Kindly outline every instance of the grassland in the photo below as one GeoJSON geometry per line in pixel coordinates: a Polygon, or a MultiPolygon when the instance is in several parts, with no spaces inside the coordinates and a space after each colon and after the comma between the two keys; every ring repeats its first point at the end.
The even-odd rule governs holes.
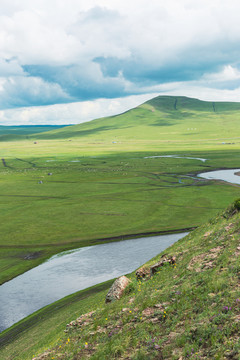
{"type": "MultiPolygon", "coordinates": [[[[37,265],[50,256],[63,250],[124,238],[143,235],[149,233],[159,233],[199,226],[218,213],[239,196],[239,186],[217,181],[209,181],[198,178],[195,174],[220,168],[240,168],[239,156],[240,142],[239,130],[240,118],[240,103],[211,103],[180,97],[159,97],[119,116],[100,119],[83,124],[36,134],[23,134],[18,136],[14,133],[1,137],[0,146],[1,159],[0,170],[1,221],[0,226],[0,284],[37,265]],[[149,158],[149,156],[177,155],[184,158],[149,158]],[[206,162],[185,157],[206,158],[206,162]]],[[[87,300],[72,303],[72,296],[63,301],[66,310],[53,311],[53,318],[48,311],[40,313],[44,321],[36,321],[35,331],[26,329],[2,351],[4,358],[29,359],[35,351],[40,351],[56,342],[70,316],[77,316],[94,308],[94,304],[103,304],[104,293],[100,292],[87,300]],[[21,357],[17,357],[21,348],[21,357]],[[59,326],[54,330],[57,321],[59,326]]],[[[184,281],[191,281],[195,284],[201,283],[201,279],[195,280],[185,273],[178,273],[176,280],[171,280],[172,270],[168,270],[161,297],[167,287],[180,286],[183,277],[183,286],[186,296],[182,298],[179,309],[183,308],[186,298],[191,292],[184,281]]],[[[185,337],[181,337],[178,346],[184,354],[188,351],[185,337]]],[[[211,282],[216,273],[212,269],[204,283],[210,288],[214,286],[211,282]]],[[[225,293],[217,298],[229,304],[233,299],[225,293]]],[[[152,291],[151,282],[146,285],[146,295],[150,296],[152,291]]],[[[196,249],[203,245],[201,236],[197,234],[198,244],[196,249]]],[[[17,325],[10,330],[16,334],[19,329],[17,325]]],[[[226,278],[221,283],[221,287],[231,274],[226,272],[226,278]]],[[[179,246],[186,249],[186,242],[181,242],[179,246]]],[[[186,319],[194,315],[188,310],[186,319]]],[[[191,294],[198,296],[200,288],[191,294]]],[[[139,328],[140,335],[146,331],[139,328]]],[[[225,264],[229,261],[225,255],[225,264]]],[[[139,297],[139,302],[145,299],[139,297]]],[[[123,348],[120,353],[126,353],[123,348]]]]}
{"type": "MultiPolygon", "coordinates": [[[[240,355],[239,332],[240,306],[239,286],[240,268],[239,258],[240,252],[239,233],[240,215],[231,205],[227,210],[212,219],[175,244],[164,252],[166,258],[176,255],[176,263],[172,265],[164,265],[159,272],[148,280],[137,280],[134,272],[128,275],[131,283],[120,301],[105,305],[104,301],[110,282],[102,285],[102,288],[96,287],[71,296],[37,312],[23,321],[30,324],[22,333],[15,334],[15,341],[11,342],[11,336],[14,336],[14,327],[4,332],[0,339],[6,344],[0,352],[1,357],[6,360],[26,360],[30,359],[41,360],[57,359],[61,360],[98,359],[164,359],[168,360],[193,359],[238,360],[240,355]],[[74,321],[85,313],[81,320],[74,321]],[[71,319],[71,326],[67,326],[71,319]],[[67,328],[67,333],[63,332],[67,328]]],[[[145,265],[145,270],[160,259],[163,254],[160,254],[145,265]]]]}
{"type": "Polygon", "coordinates": [[[0,164],[0,193],[1,199],[0,284],[38,264],[53,254],[63,250],[111,240],[115,237],[169,231],[198,226],[238,197],[239,187],[220,182],[201,180],[195,176],[198,172],[219,168],[236,168],[240,166],[239,159],[240,138],[238,134],[240,115],[240,103],[209,103],[181,97],[159,97],[121,115],[32,135],[28,134],[28,140],[22,134],[16,142],[16,135],[8,136],[8,141],[0,141],[0,151],[2,160],[0,164]],[[175,154],[183,157],[183,159],[145,157],[175,154]],[[209,159],[205,163],[192,159],[184,159],[185,156],[209,159]]]}

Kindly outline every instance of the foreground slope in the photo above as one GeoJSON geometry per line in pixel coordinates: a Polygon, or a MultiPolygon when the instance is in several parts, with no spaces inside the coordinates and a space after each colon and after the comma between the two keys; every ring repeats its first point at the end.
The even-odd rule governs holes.
{"type": "Polygon", "coordinates": [[[81,302],[79,302],[79,311],[74,310],[70,325],[65,324],[69,319],[69,313],[66,321],[61,317],[53,319],[54,315],[49,314],[48,318],[44,319],[44,326],[48,331],[47,336],[41,333],[43,324],[32,324],[30,329],[20,334],[18,339],[2,348],[1,355],[5,360],[12,359],[12,353],[15,359],[29,359],[33,357],[38,360],[57,359],[132,359],[239,359],[240,353],[239,333],[240,317],[240,257],[240,244],[239,239],[240,213],[231,205],[227,210],[197,229],[143,266],[147,269],[164,255],[167,258],[176,255],[176,263],[172,265],[168,264],[161,267],[159,272],[148,280],[137,280],[134,273],[128,276],[133,281],[126,290],[124,297],[119,301],[105,305],[104,300],[107,289],[97,297],[93,296],[88,300],[89,306],[81,309],[81,302]],[[67,332],[62,331],[65,326],[67,332]],[[37,357],[38,352],[43,353],[37,357]]]}

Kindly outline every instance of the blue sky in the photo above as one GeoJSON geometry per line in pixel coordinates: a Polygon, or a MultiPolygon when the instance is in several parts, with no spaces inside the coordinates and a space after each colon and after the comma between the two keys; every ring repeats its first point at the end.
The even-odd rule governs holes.
{"type": "Polygon", "coordinates": [[[1,0],[0,5],[0,124],[12,124],[77,123],[99,117],[121,112],[158,94],[183,95],[209,100],[240,101],[240,24],[239,20],[240,2],[233,0],[224,1],[220,0],[205,1],[187,0],[133,0],[129,1],[121,0],[50,0],[1,0]]]}

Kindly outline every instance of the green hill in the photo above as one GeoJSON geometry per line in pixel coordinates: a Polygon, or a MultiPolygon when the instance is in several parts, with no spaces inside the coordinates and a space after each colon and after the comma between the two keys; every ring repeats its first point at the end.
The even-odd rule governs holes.
{"type": "Polygon", "coordinates": [[[97,140],[121,141],[156,140],[187,140],[191,136],[192,140],[205,139],[215,139],[228,138],[236,135],[236,130],[239,126],[240,114],[240,103],[220,102],[207,102],[185,97],[163,96],[159,96],[137,107],[122,114],[105,118],[98,119],[85,123],[51,131],[46,133],[41,133],[31,137],[38,139],[62,139],[81,138],[85,141],[92,139],[97,140]]]}
{"type": "MultiPolygon", "coordinates": [[[[239,329],[240,315],[240,294],[239,289],[240,267],[240,249],[239,234],[240,214],[232,205],[227,210],[194,231],[163,252],[165,258],[176,256],[175,264],[164,264],[157,274],[146,280],[137,280],[134,272],[128,276],[132,282],[127,288],[122,299],[110,304],[103,303],[110,284],[110,282],[71,296],[45,308],[16,325],[15,330],[22,328],[22,333],[14,332],[14,327],[4,332],[0,337],[2,345],[1,358],[6,360],[19,359],[24,360],[33,358],[39,360],[61,359],[67,360],[88,359],[158,359],[231,359],[238,360],[240,356],[239,329]]],[[[164,257],[162,253],[144,265],[145,270],[164,257]]]]}

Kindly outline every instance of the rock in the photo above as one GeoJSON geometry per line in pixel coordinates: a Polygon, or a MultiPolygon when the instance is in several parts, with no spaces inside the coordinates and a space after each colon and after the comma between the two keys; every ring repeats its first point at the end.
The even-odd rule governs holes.
{"type": "Polygon", "coordinates": [[[131,310],[128,308],[124,308],[123,307],[122,312],[127,312],[131,310]]]}
{"type": "Polygon", "coordinates": [[[150,321],[152,324],[156,324],[157,323],[160,321],[158,317],[153,317],[155,318],[150,319],[150,321]]]}
{"type": "Polygon", "coordinates": [[[165,264],[169,264],[174,265],[176,262],[176,258],[177,257],[173,256],[168,258],[162,258],[164,259],[160,261],[150,267],[150,274],[151,276],[155,274],[157,271],[158,273],[159,268],[165,265],[165,264]]]}
{"type": "Polygon", "coordinates": [[[135,297],[133,297],[129,299],[128,303],[131,304],[135,301],[135,297]]]}
{"type": "Polygon", "coordinates": [[[205,270],[213,268],[215,265],[215,261],[223,250],[223,248],[222,246],[218,246],[218,247],[211,249],[210,249],[208,253],[206,253],[200,254],[192,258],[188,266],[187,265],[187,269],[192,271],[193,270],[197,272],[201,272],[205,270]]]}
{"type": "Polygon", "coordinates": [[[142,315],[146,317],[149,317],[153,315],[154,314],[156,310],[154,308],[150,307],[147,308],[142,311],[142,315]]]}
{"type": "Polygon", "coordinates": [[[214,231],[209,231],[205,233],[204,236],[206,238],[212,234],[213,232],[214,231]]]}
{"type": "Polygon", "coordinates": [[[155,303],[154,308],[156,308],[163,311],[165,310],[165,308],[163,304],[156,304],[155,303]]]}
{"type": "Polygon", "coordinates": [[[122,276],[115,280],[115,281],[111,287],[107,295],[106,296],[105,302],[108,303],[117,300],[121,298],[125,289],[130,282],[130,281],[126,276],[122,276]]]}
{"type": "Polygon", "coordinates": [[[144,279],[148,277],[150,277],[150,269],[145,267],[142,267],[138,269],[135,274],[136,274],[137,279],[144,279]]]}
{"type": "Polygon", "coordinates": [[[231,223],[224,228],[226,231],[229,231],[234,225],[231,223]]]}

